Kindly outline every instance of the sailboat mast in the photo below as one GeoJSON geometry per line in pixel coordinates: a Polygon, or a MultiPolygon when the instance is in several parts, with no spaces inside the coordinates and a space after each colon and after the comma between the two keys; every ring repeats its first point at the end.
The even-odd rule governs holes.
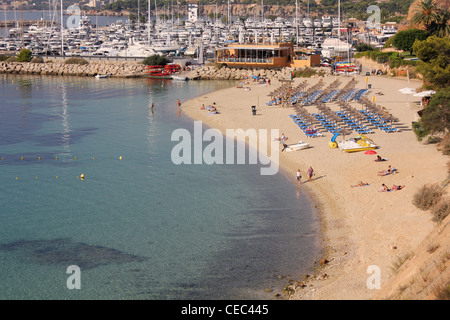
{"type": "Polygon", "coordinates": [[[341,23],[340,12],[340,0],[338,0],[338,39],[340,39],[340,27],[341,23]]]}
{"type": "Polygon", "coordinates": [[[151,29],[150,31],[151,23],[151,9],[150,2],[151,4],[150,0],[148,0],[148,43],[150,46],[150,39],[151,29]]]}
{"type": "Polygon", "coordinates": [[[295,4],[296,6],[296,12],[295,10],[296,14],[296,47],[298,47],[299,39],[298,27],[299,22],[298,17],[298,0],[296,0],[295,4]]]}
{"type": "Polygon", "coordinates": [[[227,25],[230,25],[230,19],[231,21],[230,16],[231,18],[230,13],[230,0],[228,0],[228,5],[227,20],[227,25]]]}
{"type": "Polygon", "coordinates": [[[64,56],[64,48],[63,31],[63,0],[61,0],[61,13],[60,11],[61,18],[60,23],[61,41],[61,56],[64,56]]]}
{"type": "Polygon", "coordinates": [[[23,18],[22,1],[20,1],[21,11],[21,31],[22,45],[22,49],[24,49],[24,29],[23,18]]]}
{"type": "Polygon", "coordinates": [[[261,22],[265,21],[264,20],[264,5],[263,0],[261,0],[261,22]]]}

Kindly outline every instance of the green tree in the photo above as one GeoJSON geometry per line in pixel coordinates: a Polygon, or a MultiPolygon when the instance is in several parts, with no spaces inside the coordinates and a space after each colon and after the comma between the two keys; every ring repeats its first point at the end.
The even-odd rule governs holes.
{"type": "Polygon", "coordinates": [[[149,56],[143,60],[143,64],[146,65],[158,65],[165,66],[169,61],[166,57],[156,54],[154,55],[149,56]]]}
{"type": "Polygon", "coordinates": [[[19,62],[30,62],[32,58],[32,52],[28,49],[22,49],[16,57],[16,61],[19,62]]]}
{"type": "Polygon", "coordinates": [[[362,43],[357,45],[356,46],[356,51],[359,52],[370,51],[374,51],[374,48],[368,44],[364,43],[362,43]]]}
{"type": "Polygon", "coordinates": [[[440,90],[432,97],[429,105],[423,110],[421,118],[419,122],[421,129],[428,134],[435,134],[446,133],[450,132],[450,89],[448,86],[447,88],[440,90]]]}
{"type": "Polygon", "coordinates": [[[416,71],[423,75],[425,82],[438,89],[450,86],[450,40],[448,37],[444,38],[440,38],[436,36],[432,36],[423,41],[416,41],[413,46],[414,51],[420,60],[417,65],[416,71]]]}
{"type": "Polygon", "coordinates": [[[449,25],[450,17],[450,12],[448,9],[444,9],[439,11],[436,17],[435,21],[432,22],[430,26],[430,30],[431,34],[441,37],[449,37],[450,35],[450,23],[449,25]]]}
{"type": "Polygon", "coordinates": [[[435,0],[424,0],[423,2],[419,3],[416,7],[414,11],[415,12],[411,21],[414,24],[420,26],[424,26],[427,31],[430,31],[431,25],[435,22],[437,18],[438,8],[435,0]]]}
{"type": "Polygon", "coordinates": [[[413,49],[413,45],[416,40],[424,40],[428,37],[428,33],[424,30],[414,29],[408,29],[410,30],[401,31],[395,34],[395,35],[392,41],[392,44],[398,49],[406,51],[409,51],[412,56],[413,49]]]}

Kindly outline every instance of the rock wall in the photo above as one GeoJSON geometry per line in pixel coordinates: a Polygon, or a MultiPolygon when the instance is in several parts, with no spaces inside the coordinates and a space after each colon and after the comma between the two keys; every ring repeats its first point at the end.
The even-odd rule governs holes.
{"type": "Polygon", "coordinates": [[[0,62],[0,73],[23,74],[48,75],[86,76],[94,76],[98,74],[108,74],[112,77],[137,77],[145,75],[145,64],[134,62],[104,62],[92,61],[85,65],[71,64],[66,64],[62,61],[54,60],[55,61],[41,63],[19,62],[0,62]]]}
{"type": "MultiPolygon", "coordinates": [[[[56,61],[40,63],[22,62],[0,62],[0,73],[19,74],[49,75],[66,76],[79,76],[92,77],[98,74],[108,74],[112,77],[147,77],[146,66],[138,62],[121,62],[91,61],[88,65],[66,64],[62,61],[56,61]]],[[[292,72],[299,68],[288,67],[279,69],[233,68],[224,66],[219,69],[216,65],[207,65],[186,73],[189,78],[201,80],[243,80],[255,76],[273,79],[285,79],[290,78],[292,72]]],[[[316,71],[323,70],[325,74],[329,74],[329,68],[316,68],[316,71]]]]}
{"type": "MultiPolygon", "coordinates": [[[[289,67],[278,69],[261,69],[251,68],[245,69],[241,68],[223,67],[219,69],[214,65],[210,65],[199,68],[191,72],[190,77],[194,79],[209,80],[243,80],[249,78],[253,76],[263,77],[273,79],[283,79],[290,78],[291,73],[298,68],[289,67]]],[[[325,71],[326,74],[328,74],[330,70],[323,68],[319,68],[325,71]]]]}

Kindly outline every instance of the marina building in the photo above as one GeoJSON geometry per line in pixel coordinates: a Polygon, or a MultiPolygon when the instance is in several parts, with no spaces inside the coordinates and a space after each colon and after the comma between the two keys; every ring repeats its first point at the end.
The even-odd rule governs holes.
{"type": "Polygon", "coordinates": [[[231,67],[250,67],[269,68],[292,67],[302,68],[307,67],[320,66],[320,54],[313,50],[303,49],[294,50],[294,45],[291,43],[279,43],[275,44],[235,44],[228,46],[221,47],[216,50],[216,62],[225,64],[231,67]]]}
{"type": "Polygon", "coordinates": [[[277,67],[285,67],[291,65],[294,46],[292,43],[279,43],[275,44],[235,44],[228,46],[221,47],[216,50],[216,58],[217,63],[223,63],[233,67],[260,67],[264,68],[277,67]]]}

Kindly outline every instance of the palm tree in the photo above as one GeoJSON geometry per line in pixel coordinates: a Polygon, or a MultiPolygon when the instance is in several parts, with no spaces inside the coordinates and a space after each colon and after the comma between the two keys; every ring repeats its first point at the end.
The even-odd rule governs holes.
{"type": "Polygon", "coordinates": [[[438,8],[435,0],[425,0],[416,6],[415,13],[411,21],[414,25],[423,25],[427,31],[431,32],[430,31],[431,26],[436,22],[438,14],[438,8]]]}
{"type": "Polygon", "coordinates": [[[445,37],[450,36],[450,27],[449,23],[450,19],[450,11],[447,9],[443,9],[438,12],[436,19],[436,21],[431,24],[431,33],[439,37],[445,37]]]}

